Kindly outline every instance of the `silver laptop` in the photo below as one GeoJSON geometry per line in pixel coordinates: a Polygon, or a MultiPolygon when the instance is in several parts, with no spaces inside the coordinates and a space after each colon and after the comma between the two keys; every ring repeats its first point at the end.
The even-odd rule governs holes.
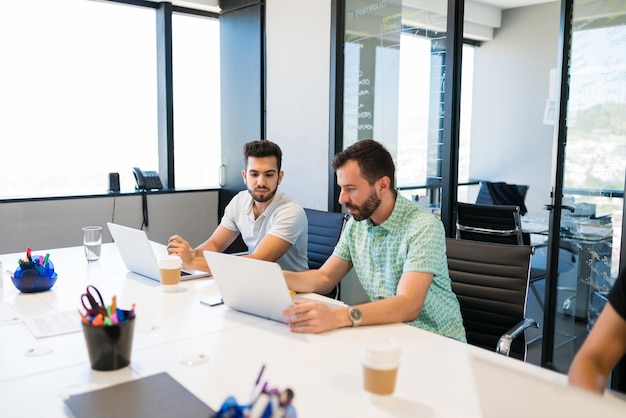
{"type": "Polygon", "coordinates": [[[295,300],[300,300],[304,299],[321,301],[332,307],[346,306],[342,302],[319,295],[311,293],[292,295],[287,286],[279,264],[250,258],[215,252],[204,251],[204,255],[221,294],[224,304],[232,309],[281,322],[285,322],[281,312],[291,306],[295,300]]]}
{"type": "MultiPolygon", "coordinates": [[[[131,271],[157,281],[160,281],[160,275],[158,265],[157,257],[155,249],[144,231],[108,222],[107,225],[115,243],[117,244],[118,249],[127,268],[131,271]]],[[[207,272],[183,269],[181,272],[181,280],[186,280],[211,276],[207,272]]],[[[157,252],[167,254],[165,246],[162,246],[162,251],[157,252]]]]}

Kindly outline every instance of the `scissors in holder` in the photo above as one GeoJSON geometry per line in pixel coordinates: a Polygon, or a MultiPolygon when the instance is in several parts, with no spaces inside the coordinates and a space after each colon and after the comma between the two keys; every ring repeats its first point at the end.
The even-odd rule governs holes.
{"type": "Polygon", "coordinates": [[[104,317],[107,317],[107,313],[106,306],[100,293],[96,287],[92,285],[88,285],[86,289],[86,293],[81,294],[81,302],[84,309],[86,310],[87,314],[94,317],[100,314],[104,317]],[[97,294],[98,300],[94,296],[94,292],[96,296],[97,294]],[[85,298],[87,299],[87,303],[85,302],[85,298]]]}

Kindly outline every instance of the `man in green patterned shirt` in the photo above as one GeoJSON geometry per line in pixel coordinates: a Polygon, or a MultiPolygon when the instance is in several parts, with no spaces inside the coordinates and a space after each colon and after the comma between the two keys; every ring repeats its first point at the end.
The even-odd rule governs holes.
{"type": "Polygon", "coordinates": [[[378,142],[371,140],[361,140],[335,156],[332,163],[341,190],[339,201],[352,216],[346,225],[333,254],[320,269],[301,272],[284,272],[289,289],[299,292],[315,292],[324,294],[332,290],[353,266],[370,302],[356,306],[337,309],[315,301],[299,301],[282,313],[293,332],[316,333],[349,326],[386,324],[404,322],[461,341],[466,341],[458,300],[452,290],[448,271],[444,229],[441,221],[428,211],[398,194],[395,188],[395,166],[389,152],[378,142]]]}

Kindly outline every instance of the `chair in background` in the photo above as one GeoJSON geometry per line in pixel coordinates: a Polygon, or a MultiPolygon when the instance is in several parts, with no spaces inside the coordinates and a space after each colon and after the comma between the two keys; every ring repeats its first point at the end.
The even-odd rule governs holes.
{"type": "MultiPolygon", "coordinates": [[[[460,239],[487,242],[492,242],[513,245],[530,245],[529,235],[523,233],[521,225],[520,207],[513,205],[480,205],[458,202],[457,207],[456,237],[460,239]]],[[[531,267],[530,287],[542,310],[544,306],[543,298],[535,284],[538,281],[546,278],[546,269],[531,267]]]]}
{"type": "MultiPolygon", "coordinates": [[[[308,263],[310,269],[317,269],[322,266],[332,253],[338,241],[346,219],[344,213],[328,212],[305,208],[305,212],[308,220],[308,263]]],[[[339,285],[333,291],[325,296],[337,299],[339,296],[339,285]]]]}
{"type": "Polygon", "coordinates": [[[475,204],[496,205],[509,205],[520,206],[520,215],[525,215],[527,211],[525,204],[525,197],[528,190],[528,185],[522,185],[508,184],[504,182],[493,182],[481,181],[479,191],[475,204]]]}
{"type": "Polygon", "coordinates": [[[489,243],[447,238],[447,257],[450,277],[452,281],[452,289],[459,301],[468,343],[493,351],[522,360],[526,359],[527,346],[524,331],[530,327],[538,327],[536,321],[525,317],[531,257],[533,249],[529,246],[515,246],[499,243],[489,243]]]}

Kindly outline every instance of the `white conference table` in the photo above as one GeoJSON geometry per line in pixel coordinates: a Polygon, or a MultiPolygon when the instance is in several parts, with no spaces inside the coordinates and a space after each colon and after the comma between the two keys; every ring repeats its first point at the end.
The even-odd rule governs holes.
{"type": "MultiPolygon", "coordinates": [[[[318,335],[294,334],[283,324],[234,311],[224,306],[210,307],[199,303],[199,299],[217,296],[219,292],[213,280],[206,278],[183,282],[179,293],[162,293],[158,283],[127,271],[114,244],[104,244],[100,261],[91,265],[86,262],[82,247],[34,251],[36,255],[49,252],[59,277],[51,291],[22,295],[4,273],[0,302],[0,417],[65,417],[64,396],[100,388],[165,371],[212,408],[217,410],[224,399],[231,395],[241,402],[246,400],[261,366],[266,365],[264,377],[272,387],[294,389],[294,403],[299,417],[420,417],[581,416],[623,417],[626,412],[626,399],[611,393],[599,397],[567,386],[565,376],[403,324],[342,329],[318,335]],[[107,303],[117,294],[118,306],[125,308],[136,302],[136,319],[131,366],[115,371],[104,372],[91,370],[82,331],[36,339],[20,318],[75,310],[80,307],[80,295],[88,284],[96,285],[107,303]],[[386,338],[394,339],[400,344],[402,355],[396,390],[393,396],[381,403],[370,401],[363,391],[358,349],[363,342],[386,338]]],[[[0,255],[5,269],[15,266],[23,254],[0,255]]]]}

